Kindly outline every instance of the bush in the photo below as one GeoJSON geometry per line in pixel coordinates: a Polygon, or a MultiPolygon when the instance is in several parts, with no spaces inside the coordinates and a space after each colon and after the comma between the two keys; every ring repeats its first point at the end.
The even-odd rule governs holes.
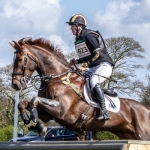
{"type": "Polygon", "coordinates": [[[0,135],[0,141],[10,141],[8,140],[12,139],[13,135],[13,126],[11,125],[4,127],[0,129],[0,133],[1,137],[0,135]]]}
{"type": "MultiPolygon", "coordinates": [[[[4,141],[8,141],[12,139],[13,138],[14,126],[10,125],[7,126],[2,128],[0,128],[0,142],[4,141]]],[[[24,126],[23,128],[24,130],[24,135],[28,133],[29,132],[28,128],[24,126]]],[[[19,132],[18,130],[17,134],[19,132]]]]}
{"type": "Polygon", "coordinates": [[[106,131],[98,131],[100,132],[96,132],[95,137],[96,140],[119,140],[119,138],[114,134],[110,132],[106,131]]]}

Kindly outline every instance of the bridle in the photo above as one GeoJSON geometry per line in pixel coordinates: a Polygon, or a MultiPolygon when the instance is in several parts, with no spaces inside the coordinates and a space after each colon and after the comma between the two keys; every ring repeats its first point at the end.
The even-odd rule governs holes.
{"type": "MultiPolygon", "coordinates": [[[[14,72],[12,73],[12,77],[15,75],[23,75],[24,78],[25,74],[25,73],[27,65],[27,59],[28,61],[27,56],[26,46],[25,48],[24,58],[23,71],[21,72],[14,72]]],[[[14,53],[19,53],[21,51],[17,51],[14,53]]]]}
{"type": "MultiPolygon", "coordinates": [[[[24,84],[29,88],[31,85],[30,80],[31,76],[26,73],[27,64],[28,62],[28,58],[29,58],[35,62],[36,63],[37,63],[36,60],[37,59],[35,59],[27,53],[27,50],[25,46],[24,51],[24,59],[23,68],[22,72],[13,72],[12,74],[12,78],[18,81],[22,84],[24,84]],[[17,75],[22,75],[22,77],[19,81],[19,79],[15,77],[17,75]]],[[[15,52],[15,54],[20,52],[22,51],[18,50],[15,52]]]]}
{"type": "MultiPolygon", "coordinates": [[[[51,80],[56,79],[60,77],[65,75],[66,74],[70,72],[78,72],[76,71],[72,68],[71,68],[68,70],[62,73],[50,75],[51,76],[44,76],[36,75],[31,77],[31,76],[26,73],[27,63],[28,63],[28,59],[30,59],[36,63],[37,65],[38,63],[36,58],[34,58],[34,56],[28,54],[26,47],[24,49],[24,56],[23,71],[21,72],[13,72],[12,74],[12,78],[20,82],[21,84],[25,84],[27,88],[31,87],[34,82],[34,87],[38,90],[43,90],[42,86],[41,88],[37,88],[36,85],[36,84],[38,81],[42,81],[47,82],[51,80]],[[19,80],[17,77],[16,79],[16,75],[20,75],[23,77],[19,80]]],[[[18,53],[22,51],[18,50],[14,53],[18,53]]],[[[62,80],[56,80],[58,81],[54,81],[57,82],[62,82],[62,80]]]]}

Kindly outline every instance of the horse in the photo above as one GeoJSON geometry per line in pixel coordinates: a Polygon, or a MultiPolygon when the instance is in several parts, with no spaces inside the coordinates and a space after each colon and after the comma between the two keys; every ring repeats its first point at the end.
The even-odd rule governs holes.
{"type": "Polygon", "coordinates": [[[23,90],[28,87],[26,83],[32,78],[33,71],[37,71],[41,81],[43,90],[38,90],[38,97],[33,97],[30,102],[25,101],[21,101],[18,106],[20,113],[22,113],[30,108],[37,108],[38,116],[43,122],[47,122],[53,119],[60,124],[72,130],[79,136],[81,140],[84,140],[85,131],[108,131],[116,135],[121,139],[146,140],[150,140],[150,111],[147,107],[140,103],[135,100],[127,98],[122,98],[118,97],[120,102],[120,108],[117,113],[109,112],[112,119],[106,120],[98,120],[97,117],[99,116],[100,110],[88,104],[83,98],[85,78],[76,71],[70,71],[74,69],[72,69],[61,50],[56,47],[47,40],[43,38],[39,38],[34,40],[30,37],[26,38],[21,38],[18,42],[14,41],[10,44],[15,50],[15,56],[13,68],[12,81],[12,87],[16,90],[23,90]]]}

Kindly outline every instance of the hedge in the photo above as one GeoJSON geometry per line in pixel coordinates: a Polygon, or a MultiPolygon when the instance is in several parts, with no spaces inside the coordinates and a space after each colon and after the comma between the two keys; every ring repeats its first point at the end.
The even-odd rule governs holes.
{"type": "Polygon", "coordinates": [[[110,133],[112,132],[104,131],[98,131],[100,132],[96,132],[94,138],[97,140],[119,140],[118,136],[115,136],[117,135],[110,133]]]}

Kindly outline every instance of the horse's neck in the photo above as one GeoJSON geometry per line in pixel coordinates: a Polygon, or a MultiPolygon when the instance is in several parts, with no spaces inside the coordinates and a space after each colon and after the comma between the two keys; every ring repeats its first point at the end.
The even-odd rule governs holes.
{"type": "Polygon", "coordinates": [[[48,76],[52,74],[56,74],[61,73],[69,69],[69,67],[64,65],[55,55],[45,50],[37,50],[31,49],[32,53],[36,56],[39,62],[37,70],[41,75],[48,76]]]}

